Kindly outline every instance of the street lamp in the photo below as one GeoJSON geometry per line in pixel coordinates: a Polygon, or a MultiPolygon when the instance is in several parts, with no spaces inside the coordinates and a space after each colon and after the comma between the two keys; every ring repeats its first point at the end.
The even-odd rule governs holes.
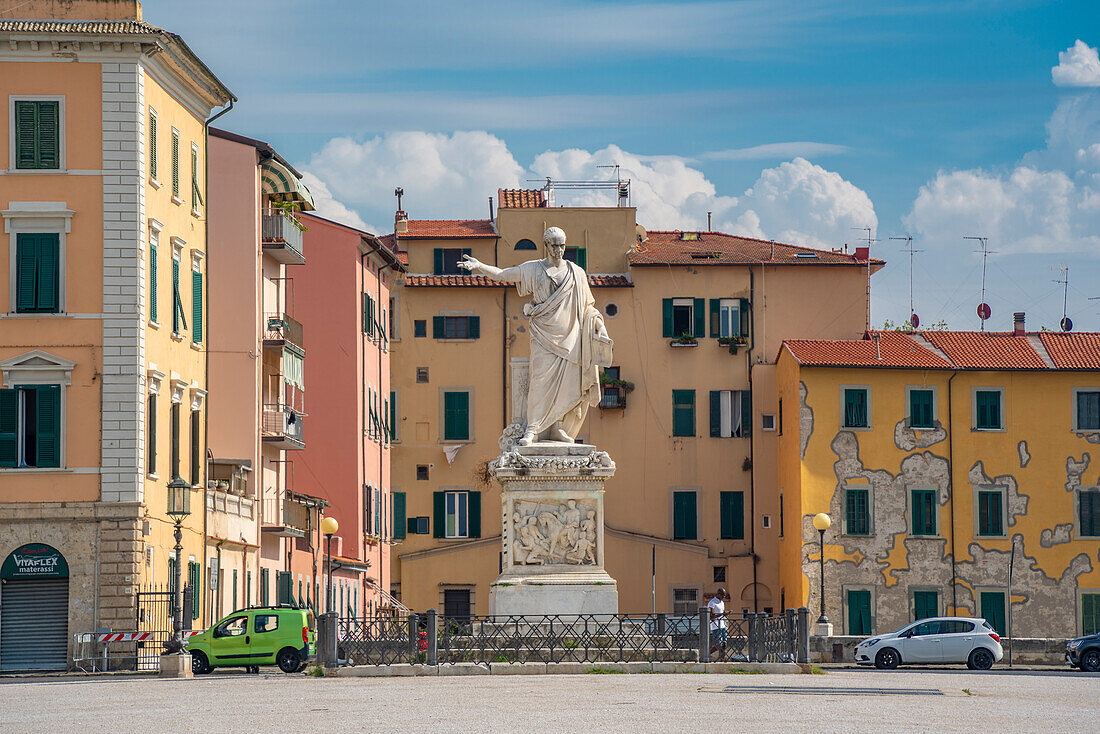
{"type": "Polygon", "coordinates": [[[173,605],[173,636],[165,643],[164,654],[183,654],[184,644],[182,636],[181,570],[182,562],[182,521],[191,514],[190,505],[191,484],[178,476],[168,483],[167,514],[174,519],[175,558],[172,601],[173,605]]]}
{"type": "Polygon", "coordinates": [[[326,537],[326,565],[328,578],[326,590],[326,612],[332,612],[334,604],[332,590],[331,544],[333,535],[338,531],[339,527],[338,521],[334,517],[326,516],[321,522],[321,531],[326,537]]]}
{"type": "Polygon", "coordinates": [[[825,591],[824,568],[824,536],[825,532],[831,525],[831,519],[829,515],[825,513],[817,513],[813,519],[813,524],[819,534],[820,566],[820,611],[817,624],[819,628],[827,628],[831,634],[831,625],[825,613],[825,591]]]}

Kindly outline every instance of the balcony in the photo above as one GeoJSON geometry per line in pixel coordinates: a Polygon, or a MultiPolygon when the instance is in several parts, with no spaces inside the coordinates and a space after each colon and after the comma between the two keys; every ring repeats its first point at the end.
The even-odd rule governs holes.
{"type": "Polygon", "coordinates": [[[262,531],[269,534],[287,537],[304,537],[309,530],[309,507],[291,498],[288,493],[280,497],[267,497],[262,501],[261,520],[262,531]]]}
{"type": "Polygon", "coordinates": [[[265,348],[281,348],[288,344],[295,346],[300,350],[304,352],[303,329],[302,324],[285,313],[276,312],[265,314],[263,325],[263,344],[265,348]]]}
{"type": "Polygon", "coordinates": [[[267,209],[261,214],[262,220],[261,244],[263,253],[284,264],[305,264],[305,259],[303,245],[303,231],[292,217],[286,213],[275,209],[267,209]]]}
{"type": "Polygon", "coordinates": [[[264,444],[287,450],[296,450],[305,448],[303,433],[303,414],[288,405],[280,404],[265,404],[263,408],[262,437],[264,444]]]}
{"type": "Polygon", "coordinates": [[[617,387],[608,387],[604,386],[602,390],[601,399],[598,406],[601,409],[625,409],[626,405],[626,398],[621,389],[617,387]]]}

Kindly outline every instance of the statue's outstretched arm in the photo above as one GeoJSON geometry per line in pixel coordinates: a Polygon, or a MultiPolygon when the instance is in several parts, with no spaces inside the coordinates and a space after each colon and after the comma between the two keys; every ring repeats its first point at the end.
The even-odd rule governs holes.
{"type": "Polygon", "coordinates": [[[483,263],[469,255],[463,255],[463,260],[458,263],[458,267],[468,270],[472,274],[479,274],[501,282],[515,283],[521,281],[521,274],[518,267],[500,268],[483,263]]]}

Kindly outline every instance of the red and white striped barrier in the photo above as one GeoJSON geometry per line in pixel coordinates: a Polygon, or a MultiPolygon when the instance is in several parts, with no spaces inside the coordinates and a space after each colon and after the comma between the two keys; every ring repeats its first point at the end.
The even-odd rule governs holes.
{"type": "MultiPolygon", "coordinates": [[[[133,641],[146,641],[151,640],[156,633],[152,632],[120,632],[118,633],[101,633],[96,635],[96,641],[100,643],[124,642],[133,641]]],[[[188,630],[181,633],[186,639],[202,633],[205,630],[188,630]]]]}

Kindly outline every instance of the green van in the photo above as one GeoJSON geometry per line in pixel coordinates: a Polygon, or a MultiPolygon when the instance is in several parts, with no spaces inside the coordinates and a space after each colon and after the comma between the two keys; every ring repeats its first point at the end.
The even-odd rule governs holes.
{"type": "Polygon", "coordinates": [[[209,673],[214,667],[239,666],[258,673],[258,665],[277,664],[284,673],[292,673],[303,669],[315,654],[315,617],[309,610],[287,607],[252,607],[231,613],[209,629],[190,638],[186,647],[192,658],[192,667],[195,674],[209,673]]]}

